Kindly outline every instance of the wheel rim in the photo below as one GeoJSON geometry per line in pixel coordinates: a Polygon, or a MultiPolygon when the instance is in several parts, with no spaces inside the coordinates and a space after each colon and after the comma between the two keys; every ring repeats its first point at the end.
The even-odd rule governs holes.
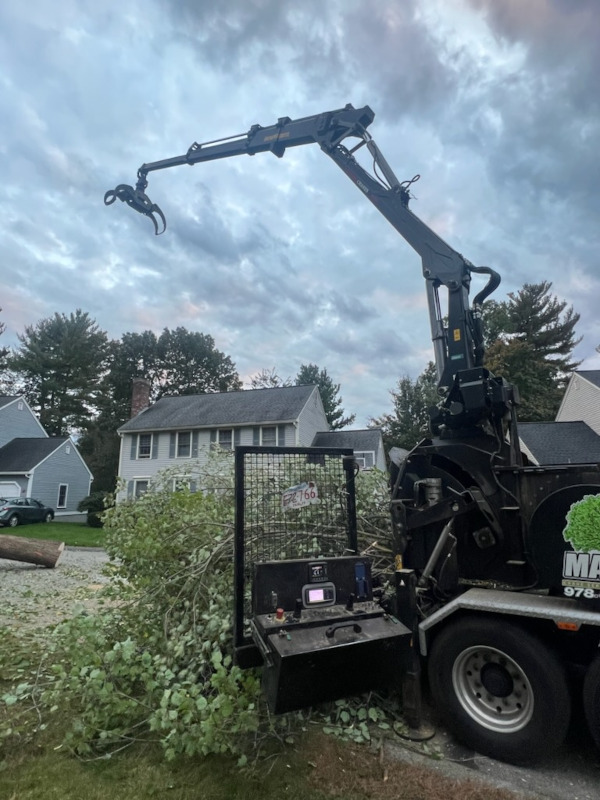
{"type": "Polygon", "coordinates": [[[482,727],[498,733],[513,733],[525,727],[532,717],[534,705],[534,697],[530,682],[520,666],[509,656],[498,649],[486,646],[478,646],[466,649],[459,655],[454,664],[452,674],[452,681],[456,696],[466,713],[482,727]]]}
{"type": "Polygon", "coordinates": [[[15,516],[14,516],[10,518],[9,523],[10,527],[16,527],[18,524],[18,518],[15,516]]]}

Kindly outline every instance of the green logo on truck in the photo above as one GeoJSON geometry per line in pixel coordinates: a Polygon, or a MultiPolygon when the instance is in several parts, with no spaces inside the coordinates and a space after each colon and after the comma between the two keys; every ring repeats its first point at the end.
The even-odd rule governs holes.
{"type": "Polygon", "coordinates": [[[579,501],[572,504],[566,516],[567,524],[563,532],[564,540],[570,544],[575,552],[565,551],[563,561],[563,585],[565,589],[565,595],[572,596],[575,588],[590,590],[600,589],[600,494],[595,495],[586,495],[579,501]]]}

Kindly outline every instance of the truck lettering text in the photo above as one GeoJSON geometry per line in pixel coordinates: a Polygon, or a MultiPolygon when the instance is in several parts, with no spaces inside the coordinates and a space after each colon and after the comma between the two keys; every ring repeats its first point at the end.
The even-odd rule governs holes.
{"type": "Polygon", "coordinates": [[[568,578],[596,579],[600,579],[600,553],[585,553],[565,552],[563,566],[563,577],[568,578]]]}

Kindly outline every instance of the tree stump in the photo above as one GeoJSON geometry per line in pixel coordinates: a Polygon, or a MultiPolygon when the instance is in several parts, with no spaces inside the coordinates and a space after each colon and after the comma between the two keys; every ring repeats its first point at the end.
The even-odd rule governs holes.
{"type": "Polygon", "coordinates": [[[65,546],[64,542],[60,542],[18,537],[7,535],[0,535],[0,558],[36,564],[49,568],[53,568],[57,565],[65,546]]]}

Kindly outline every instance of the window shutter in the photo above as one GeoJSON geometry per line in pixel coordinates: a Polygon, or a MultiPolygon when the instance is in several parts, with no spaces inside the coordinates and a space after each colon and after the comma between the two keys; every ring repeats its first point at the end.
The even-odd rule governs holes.
{"type": "Polygon", "coordinates": [[[131,499],[133,498],[134,488],[134,482],[131,480],[127,482],[127,499],[131,499]]]}
{"type": "Polygon", "coordinates": [[[175,458],[176,442],[176,433],[172,432],[170,435],[169,454],[169,458],[175,458]]]}
{"type": "Polygon", "coordinates": [[[194,493],[197,492],[197,481],[195,480],[190,480],[189,485],[190,493],[194,493]]]}
{"type": "Polygon", "coordinates": [[[215,429],[211,429],[210,432],[210,444],[211,450],[214,449],[217,441],[217,432],[215,429]]]}
{"type": "Polygon", "coordinates": [[[198,440],[199,436],[198,431],[194,431],[192,434],[191,457],[196,459],[198,456],[198,440]]]}
{"type": "Polygon", "coordinates": [[[241,429],[237,428],[235,429],[234,430],[234,447],[236,447],[240,445],[241,441],[241,429]]]}
{"type": "Polygon", "coordinates": [[[280,447],[284,447],[285,445],[285,430],[286,426],[282,424],[278,426],[278,446],[280,447]]]}
{"type": "Polygon", "coordinates": [[[253,427],[253,445],[255,446],[259,446],[260,444],[260,427],[253,427]]]}
{"type": "Polygon", "coordinates": [[[133,434],[131,440],[131,449],[130,456],[131,460],[135,460],[137,455],[137,442],[138,438],[137,434],[133,434]]]}
{"type": "Polygon", "coordinates": [[[157,434],[153,434],[152,437],[152,452],[151,456],[153,460],[158,458],[158,443],[159,435],[157,434]]]}

